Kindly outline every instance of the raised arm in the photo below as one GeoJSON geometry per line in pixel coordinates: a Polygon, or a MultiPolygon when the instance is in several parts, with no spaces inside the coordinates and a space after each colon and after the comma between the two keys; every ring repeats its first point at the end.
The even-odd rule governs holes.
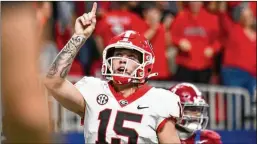
{"type": "Polygon", "coordinates": [[[219,8],[219,18],[220,24],[224,37],[228,37],[229,34],[233,29],[234,22],[232,20],[229,16],[228,12],[227,11],[227,2],[223,1],[225,2],[221,2],[219,8]]]}
{"type": "Polygon", "coordinates": [[[51,66],[44,81],[47,88],[57,101],[61,103],[64,107],[78,114],[82,117],[84,116],[85,104],[85,102],[81,93],[77,90],[75,86],[67,80],[66,81],[66,76],[68,75],[70,68],[75,57],[78,52],[87,39],[92,33],[95,28],[96,20],[96,16],[95,16],[97,5],[95,2],[92,9],[90,13],[86,13],[76,19],[75,26],[75,33],[57,56],[51,66]]]}

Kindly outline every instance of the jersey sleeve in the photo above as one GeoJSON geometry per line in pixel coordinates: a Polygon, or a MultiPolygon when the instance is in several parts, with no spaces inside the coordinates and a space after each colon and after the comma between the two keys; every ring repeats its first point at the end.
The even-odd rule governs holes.
{"type": "Polygon", "coordinates": [[[161,108],[159,112],[159,115],[157,121],[157,127],[156,131],[158,132],[162,129],[166,122],[170,120],[174,122],[175,124],[182,116],[182,110],[179,97],[173,93],[170,92],[165,90],[165,92],[163,92],[163,96],[161,96],[162,101],[161,108]]]}
{"type": "Polygon", "coordinates": [[[89,77],[86,76],[84,77],[76,83],[74,84],[77,89],[79,90],[86,102],[88,101],[89,97],[92,92],[93,90],[94,92],[95,88],[99,87],[100,83],[101,85],[101,80],[99,78],[89,77]]]}
{"type": "MultiPolygon", "coordinates": [[[[91,77],[85,77],[87,76],[84,77],[76,83],[74,84],[77,89],[79,90],[83,97],[86,103],[87,106],[89,101],[90,103],[90,97],[93,92],[101,83],[101,80],[97,78],[91,77]]],[[[81,125],[84,125],[84,118],[82,118],[81,121],[81,125]]]]}

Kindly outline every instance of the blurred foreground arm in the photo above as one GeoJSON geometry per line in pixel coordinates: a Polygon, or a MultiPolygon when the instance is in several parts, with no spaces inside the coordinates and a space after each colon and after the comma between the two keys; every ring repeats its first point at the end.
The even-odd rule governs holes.
{"type": "Polygon", "coordinates": [[[39,55],[39,43],[38,24],[36,19],[35,10],[33,6],[34,2],[2,2],[2,23],[1,27],[2,31],[2,81],[3,109],[4,116],[3,120],[4,132],[8,143],[26,143],[30,142],[37,143],[48,142],[49,122],[47,100],[44,91],[43,83],[40,80],[39,63],[38,59],[39,55]]]}

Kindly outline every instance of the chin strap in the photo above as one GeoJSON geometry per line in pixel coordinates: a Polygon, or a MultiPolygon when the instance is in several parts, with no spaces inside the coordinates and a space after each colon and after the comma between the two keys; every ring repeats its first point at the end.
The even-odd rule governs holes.
{"type": "Polygon", "coordinates": [[[192,133],[195,132],[191,130],[178,124],[175,124],[176,129],[183,132],[188,133],[192,133]]]}
{"type": "Polygon", "coordinates": [[[158,75],[157,71],[156,73],[152,73],[146,78],[149,79],[152,77],[158,76],[158,75]]]}
{"type": "MultiPolygon", "coordinates": [[[[152,77],[158,76],[158,75],[157,71],[156,73],[152,73],[148,75],[148,76],[145,80],[144,82],[146,82],[152,77]]],[[[108,77],[110,76],[106,77],[106,79],[111,80],[113,80],[113,77],[108,77]]],[[[135,83],[139,83],[138,80],[134,80],[135,82],[135,83]]],[[[133,81],[133,80],[132,80],[132,81],[133,81]]]]}
{"type": "Polygon", "coordinates": [[[146,82],[152,77],[158,76],[158,73],[152,73],[147,76],[149,77],[146,77],[144,83],[146,82]]]}

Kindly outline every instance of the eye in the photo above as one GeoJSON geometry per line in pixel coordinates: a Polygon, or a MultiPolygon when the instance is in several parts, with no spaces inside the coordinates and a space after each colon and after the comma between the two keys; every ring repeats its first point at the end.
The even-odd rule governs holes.
{"type": "Polygon", "coordinates": [[[122,57],[122,53],[118,52],[114,54],[114,56],[121,57],[122,57]]]}
{"type": "Polygon", "coordinates": [[[132,55],[129,55],[128,58],[137,62],[139,62],[136,56],[132,55]]]}

